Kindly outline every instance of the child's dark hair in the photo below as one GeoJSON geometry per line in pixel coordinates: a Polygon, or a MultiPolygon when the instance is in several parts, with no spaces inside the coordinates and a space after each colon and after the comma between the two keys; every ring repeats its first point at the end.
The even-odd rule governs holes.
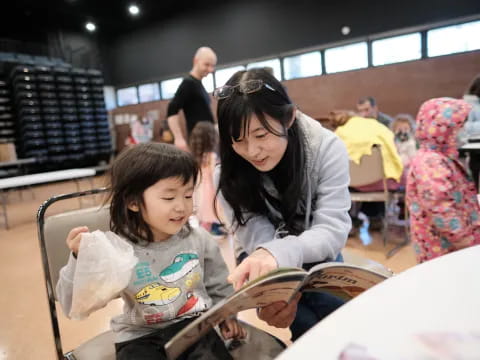
{"type": "Polygon", "coordinates": [[[282,85],[274,76],[264,69],[259,68],[235,73],[225,85],[234,87],[234,91],[227,97],[219,100],[217,110],[220,139],[221,170],[218,189],[232,208],[234,217],[238,225],[244,225],[251,217],[259,214],[267,217],[277,227],[283,222],[290,234],[297,234],[303,231],[303,225],[299,226],[296,220],[302,191],[305,185],[305,138],[302,128],[297,121],[291,122],[295,113],[295,107],[282,85]],[[288,141],[287,149],[280,163],[266,175],[270,177],[281,197],[280,199],[273,196],[265,189],[261,173],[232,149],[232,142],[242,137],[248,131],[251,115],[255,115],[266,130],[275,135],[286,137],[288,141]],[[245,93],[239,92],[239,85],[253,80],[261,81],[263,85],[254,92],[245,93]],[[282,125],[284,130],[280,133],[271,127],[266,119],[266,115],[276,120],[282,125]],[[282,220],[274,217],[271,210],[266,205],[267,200],[282,216],[282,220]]]}
{"type": "Polygon", "coordinates": [[[202,164],[204,156],[207,153],[216,151],[217,146],[218,142],[218,134],[212,122],[205,121],[201,121],[196,124],[191,133],[189,139],[189,146],[193,156],[194,156],[200,166],[202,164]]]}
{"type": "Polygon", "coordinates": [[[113,232],[126,238],[135,243],[142,242],[153,242],[154,238],[149,226],[143,219],[142,210],[144,203],[143,194],[146,189],[160,180],[175,177],[181,178],[184,185],[192,179],[195,185],[197,180],[198,166],[192,155],[169,144],[155,143],[147,143],[134,146],[122,152],[114,161],[110,173],[110,227],[113,232]],[[140,211],[135,212],[128,209],[128,205],[133,203],[139,204],[140,211]]]}

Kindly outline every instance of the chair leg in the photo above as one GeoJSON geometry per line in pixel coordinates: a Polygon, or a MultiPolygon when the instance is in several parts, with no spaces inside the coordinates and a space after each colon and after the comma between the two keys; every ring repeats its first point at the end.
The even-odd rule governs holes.
{"type": "Polygon", "coordinates": [[[387,255],[387,259],[391,257],[399,250],[403,247],[408,245],[410,242],[410,234],[409,219],[409,215],[407,206],[405,205],[404,215],[405,219],[404,230],[404,241],[399,244],[388,252],[387,255]]]}
{"type": "Polygon", "coordinates": [[[9,227],[7,212],[7,200],[8,190],[6,191],[0,191],[0,199],[2,210],[2,214],[4,218],[4,223],[6,231],[7,229],[8,231],[9,227]]]}
{"type": "Polygon", "coordinates": [[[386,214],[385,215],[383,221],[384,223],[382,232],[383,242],[384,247],[386,247],[387,242],[388,228],[388,220],[386,214]]]}

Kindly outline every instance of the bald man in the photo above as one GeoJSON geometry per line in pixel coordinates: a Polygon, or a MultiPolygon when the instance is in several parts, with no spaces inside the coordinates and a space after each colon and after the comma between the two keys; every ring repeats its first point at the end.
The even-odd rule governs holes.
{"type": "Polygon", "coordinates": [[[178,147],[188,151],[188,139],[185,139],[182,131],[182,127],[178,113],[182,108],[186,119],[187,137],[197,122],[204,121],[208,121],[213,122],[213,114],[210,105],[210,98],[201,81],[205,77],[214,71],[217,60],[216,55],[212,49],[207,47],[202,47],[197,50],[193,59],[193,67],[188,76],[184,78],[169,105],[167,115],[168,124],[174,136],[174,144],[178,147]]]}

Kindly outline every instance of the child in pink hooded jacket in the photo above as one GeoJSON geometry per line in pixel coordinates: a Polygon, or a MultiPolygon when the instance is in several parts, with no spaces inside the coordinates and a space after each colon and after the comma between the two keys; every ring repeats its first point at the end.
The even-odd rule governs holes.
{"type": "Polygon", "coordinates": [[[470,110],[470,105],[462,100],[447,98],[438,98],[426,101],[421,107],[417,116],[417,124],[416,137],[420,144],[420,148],[411,163],[411,167],[407,178],[407,204],[410,210],[411,234],[417,256],[418,262],[423,262],[450,252],[476,244],[480,244],[480,221],[479,216],[480,210],[474,184],[468,175],[464,167],[459,161],[457,140],[462,133],[464,124],[470,110]]]}

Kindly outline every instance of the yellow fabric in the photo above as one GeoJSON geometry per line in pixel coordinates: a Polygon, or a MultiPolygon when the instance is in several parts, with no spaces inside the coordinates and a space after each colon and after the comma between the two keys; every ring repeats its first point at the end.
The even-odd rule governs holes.
{"type": "Polygon", "coordinates": [[[393,132],[385,126],[374,119],[358,117],[353,117],[344,125],[337,128],[335,132],[345,143],[350,159],[356,163],[360,163],[360,158],[364,155],[371,155],[371,150],[373,145],[380,145],[383,160],[383,164],[386,178],[390,178],[399,181],[401,177],[403,169],[403,165],[395,145],[393,132]]]}

